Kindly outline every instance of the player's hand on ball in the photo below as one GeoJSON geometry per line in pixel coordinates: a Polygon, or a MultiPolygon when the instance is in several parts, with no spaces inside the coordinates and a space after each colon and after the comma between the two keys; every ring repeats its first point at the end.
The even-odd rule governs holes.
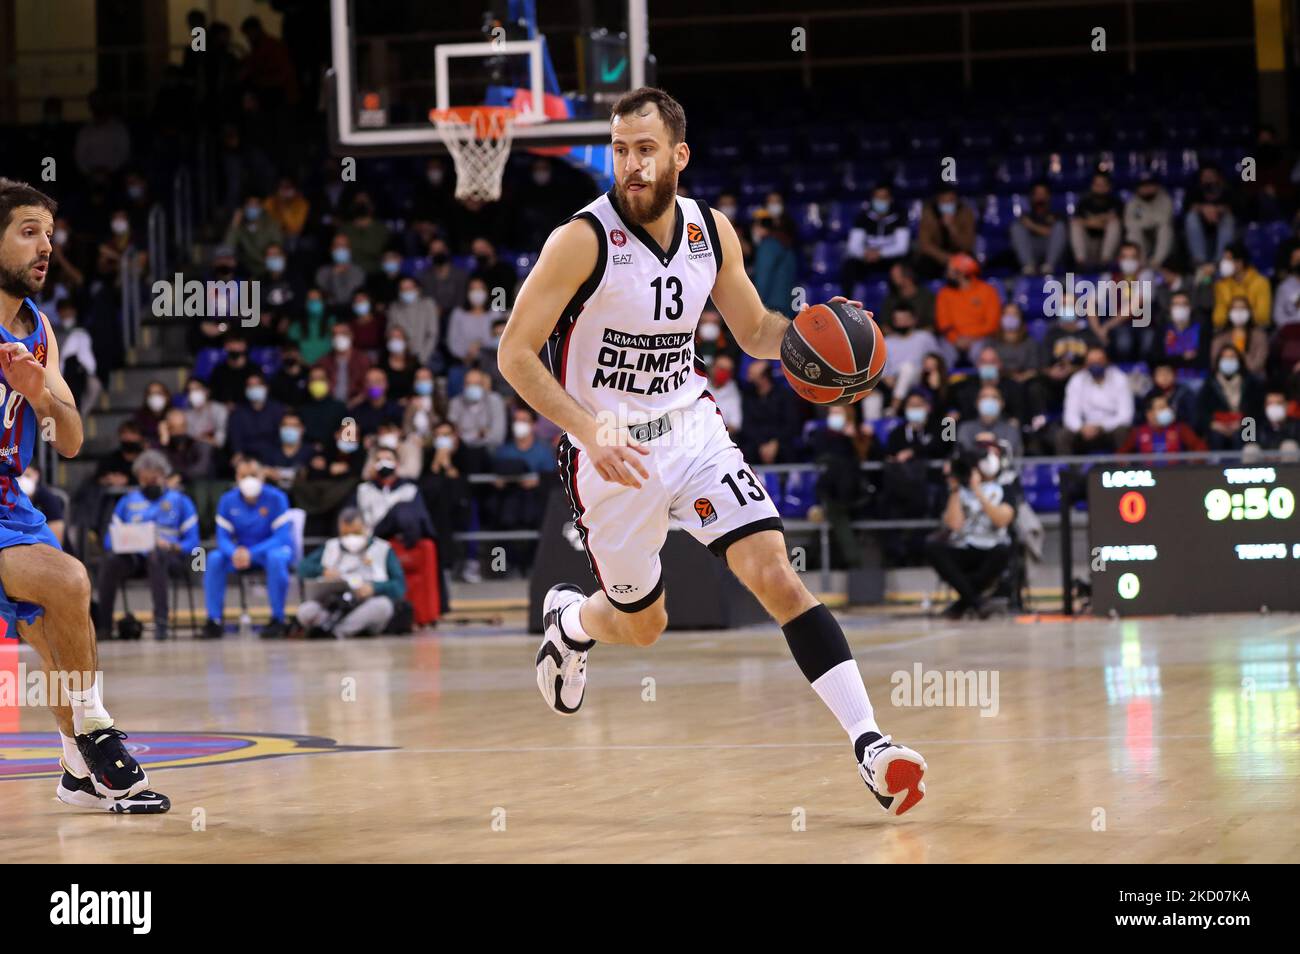
{"type": "Polygon", "coordinates": [[[46,387],[45,369],[21,342],[7,342],[0,345],[0,370],[11,387],[25,397],[29,403],[34,403],[46,387]]]}
{"type": "Polygon", "coordinates": [[[627,445],[603,444],[598,442],[589,448],[588,454],[599,475],[608,481],[639,489],[642,485],[636,478],[635,474],[640,473],[641,477],[648,480],[649,474],[643,464],[637,459],[637,455],[648,455],[649,450],[629,438],[627,445]]]}
{"type": "Polygon", "coordinates": [[[849,299],[844,296],[834,296],[828,301],[833,302],[844,302],[850,304],[859,309],[864,311],[867,317],[874,318],[874,313],[865,310],[863,302],[849,299]]]}

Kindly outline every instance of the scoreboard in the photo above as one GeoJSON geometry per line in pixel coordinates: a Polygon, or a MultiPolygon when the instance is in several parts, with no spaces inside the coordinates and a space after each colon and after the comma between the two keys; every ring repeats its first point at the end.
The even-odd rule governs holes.
{"type": "Polygon", "coordinates": [[[1093,468],[1087,477],[1092,601],[1095,613],[1124,615],[1273,610],[1300,610],[1300,515],[1295,504],[1300,493],[1300,465],[1173,466],[1129,469],[1093,468]]]}

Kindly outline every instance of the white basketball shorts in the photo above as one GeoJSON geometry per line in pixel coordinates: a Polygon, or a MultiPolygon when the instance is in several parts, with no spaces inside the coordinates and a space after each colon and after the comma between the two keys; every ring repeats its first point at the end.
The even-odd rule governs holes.
{"type": "Polygon", "coordinates": [[[586,453],[564,434],[557,448],[559,471],[574,512],[574,524],[584,544],[593,574],[611,602],[618,608],[633,613],[654,603],[664,589],[659,553],[669,529],[682,528],[722,559],[731,544],[756,532],[784,528],[775,505],[728,433],[716,403],[707,393],[686,410],[670,412],[672,428],[644,442],[650,454],[637,457],[649,474],[639,489],[608,481],[598,474],[586,453]]]}

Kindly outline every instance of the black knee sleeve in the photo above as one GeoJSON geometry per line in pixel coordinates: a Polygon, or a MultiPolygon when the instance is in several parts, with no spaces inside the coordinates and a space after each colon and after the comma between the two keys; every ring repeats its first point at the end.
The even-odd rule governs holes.
{"type": "Polygon", "coordinates": [[[787,623],[782,628],[796,663],[811,684],[835,666],[852,658],[847,641],[839,624],[825,604],[819,603],[787,623]]]}

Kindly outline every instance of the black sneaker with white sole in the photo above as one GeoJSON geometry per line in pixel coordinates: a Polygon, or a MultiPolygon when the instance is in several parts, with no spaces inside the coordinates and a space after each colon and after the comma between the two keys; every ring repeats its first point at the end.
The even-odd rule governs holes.
{"type": "Polygon", "coordinates": [[[566,715],[576,713],[581,706],[585,692],[587,654],[595,640],[575,641],[566,635],[560,622],[561,611],[571,603],[584,597],[582,590],[574,584],[562,583],[551,588],[544,599],[543,610],[544,638],[535,658],[538,687],[546,703],[555,712],[566,715]]]}
{"type": "Polygon", "coordinates": [[[75,741],[91,773],[90,779],[97,793],[113,799],[117,799],[135,795],[147,789],[149,781],[143,769],[122,743],[128,735],[114,726],[75,736],[75,741]]]}
{"type": "Polygon", "coordinates": [[[115,799],[99,794],[90,778],[75,776],[62,761],[63,774],[56,790],[56,795],[60,801],[75,807],[112,813],[149,814],[164,813],[170,810],[171,804],[167,796],[147,789],[125,797],[115,799]]]}

